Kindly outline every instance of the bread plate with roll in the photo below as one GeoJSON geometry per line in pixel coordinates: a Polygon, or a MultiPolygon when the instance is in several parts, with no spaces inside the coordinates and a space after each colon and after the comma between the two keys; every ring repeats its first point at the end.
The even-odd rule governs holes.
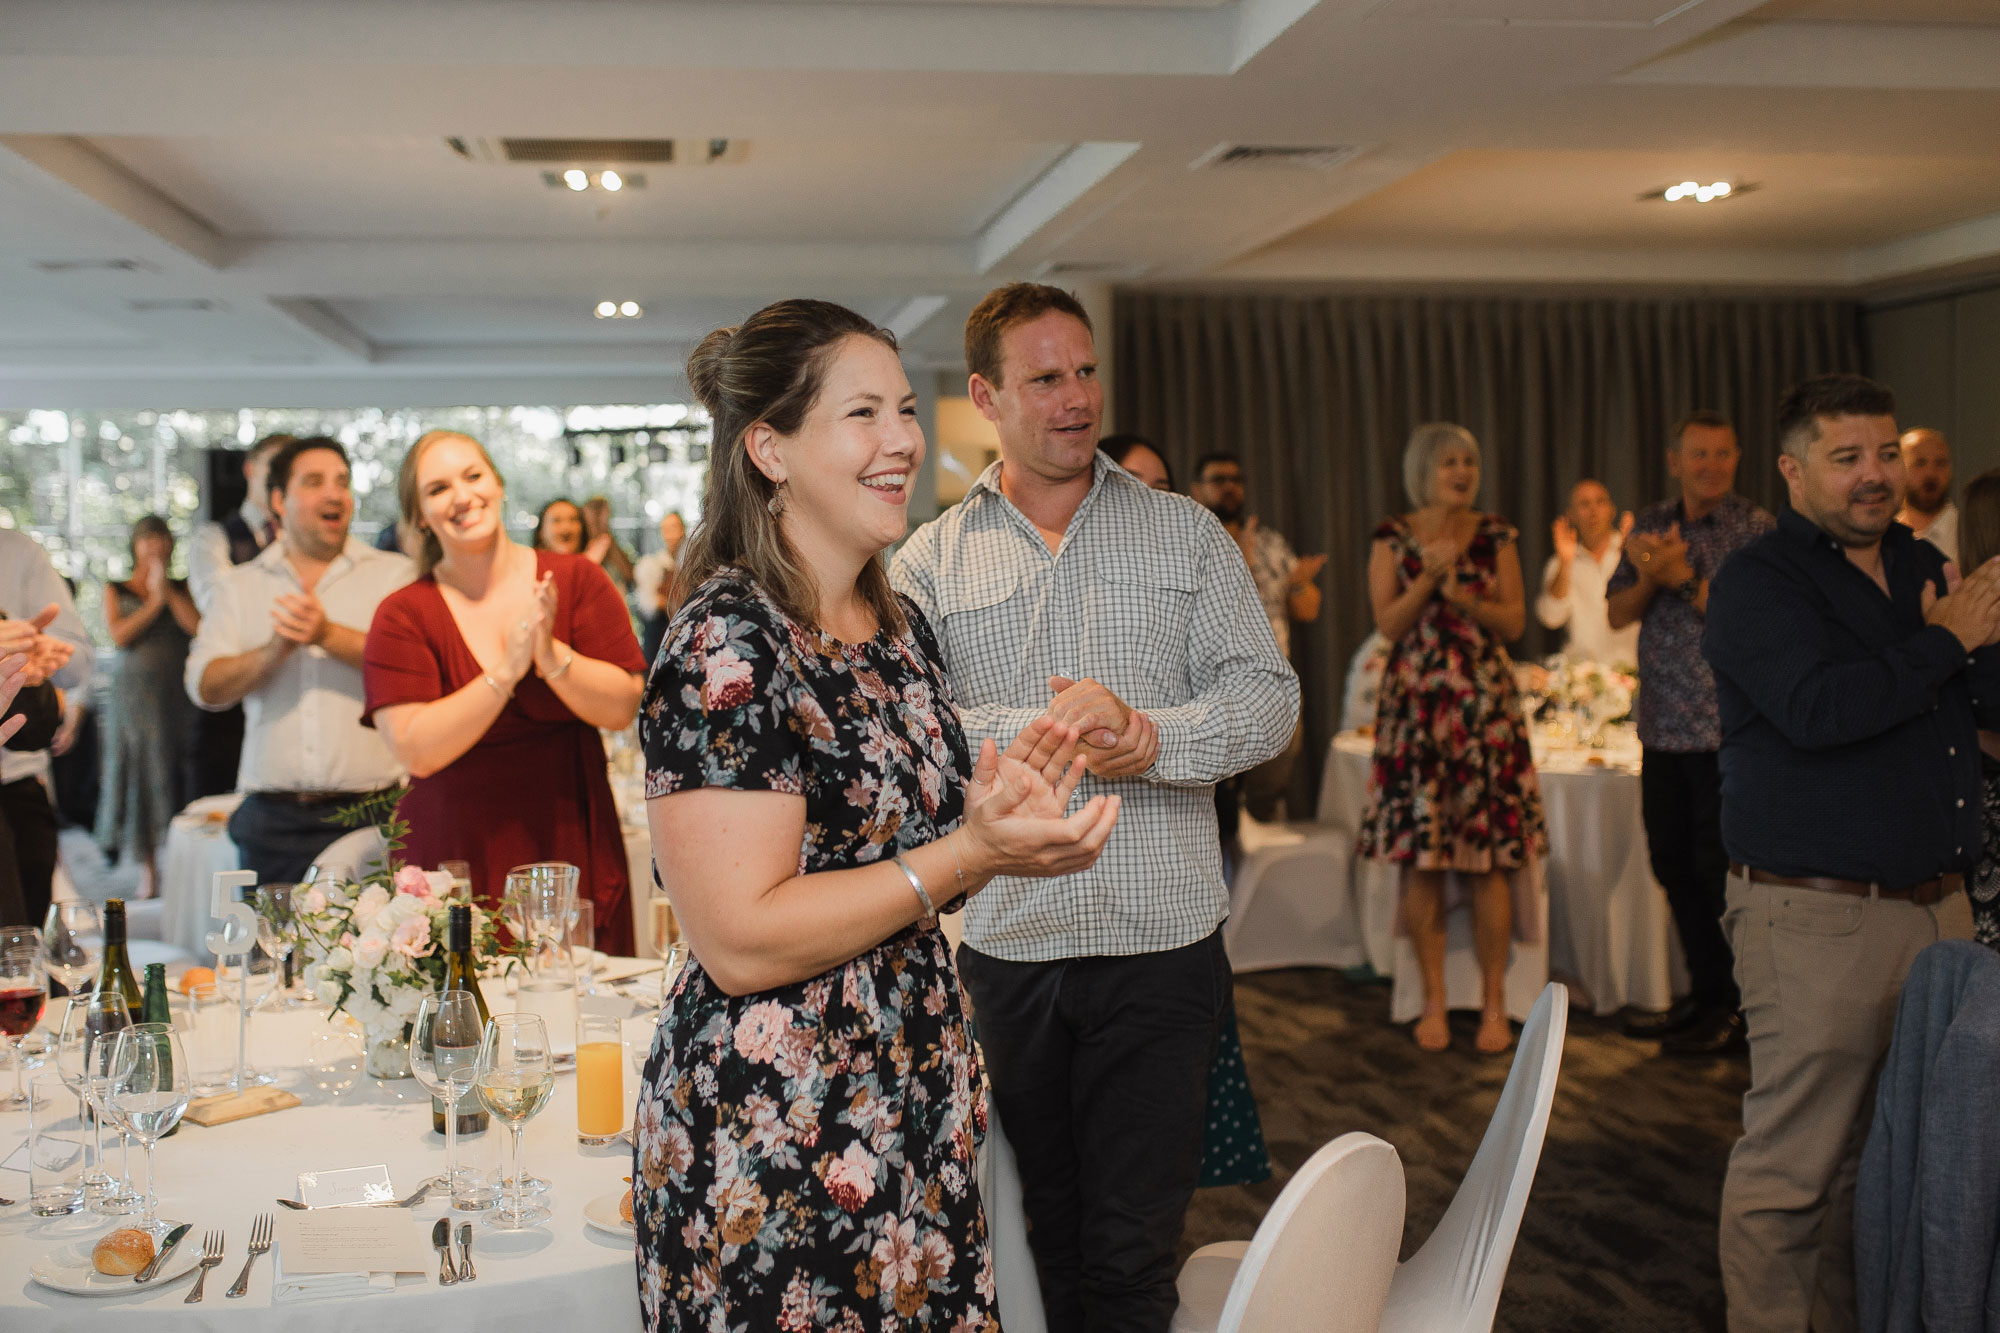
{"type": "MultiPolygon", "coordinates": [[[[34,1281],[53,1289],[80,1296],[105,1296],[148,1292],[194,1272],[202,1257],[201,1245],[183,1242],[176,1247],[151,1281],[142,1287],[133,1279],[153,1260],[158,1240],[138,1227],[120,1226],[65,1245],[31,1262],[29,1272],[34,1281]]],[[[162,1238],[180,1223],[163,1219],[160,1224],[162,1238]]]]}
{"type": "Polygon", "coordinates": [[[619,1236],[630,1237],[637,1233],[632,1214],[632,1190],[628,1188],[617,1194],[607,1194],[591,1200],[585,1205],[584,1214],[586,1223],[595,1229],[619,1236]]]}

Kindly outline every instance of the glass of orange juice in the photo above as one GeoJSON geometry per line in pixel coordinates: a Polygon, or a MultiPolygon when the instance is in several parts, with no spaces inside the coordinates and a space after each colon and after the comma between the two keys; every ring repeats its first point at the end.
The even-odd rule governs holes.
{"type": "Polygon", "coordinates": [[[626,1106],[624,1090],[625,1054],[621,1019],[617,1015],[579,1011],[576,1022],[576,1070],[579,1143],[599,1145],[613,1141],[624,1129],[626,1106]]]}

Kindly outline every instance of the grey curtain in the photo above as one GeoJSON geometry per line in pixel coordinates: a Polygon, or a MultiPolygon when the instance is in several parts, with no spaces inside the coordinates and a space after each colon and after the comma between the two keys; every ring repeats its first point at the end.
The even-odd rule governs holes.
{"type": "Polygon", "coordinates": [[[1742,299],[1542,299],[1192,293],[1120,291],[1114,306],[1116,425],[1158,442],[1184,490],[1195,459],[1209,450],[1233,450],[1243,461],[1252,509],[1303,553],[1328,552],[1321,620],[1294,636],[1294,658],[1304,686],[1308,757],[1296,779],[1291,809],[1306,811],[1337,717],[1346,662],[1372,626],[1364,581],[1371,532],[1382,518],[1409,508],[1401,483],[1401,453],[1412,426],[1433,419],[1456,420],[1480,438],[1485,466],[1481,504],[1519,525],[1531,624],[1514,655],[1538,656],[1555,645],[1533,620],[1532,597],[1551,547],[1549,530],[1576,479],[1601,478],[1621,508],[1635,508],[1667,494],[1664,452],[1671,423],[1698,407],[1719,409],[1735,421],[1744,450],[1738,488],[1773,510],[1783,494],[1772,436],[1777,404],[1788,387],[1811,374],[1862,368],[1859,307],[1842,301],[1742,299]]]}

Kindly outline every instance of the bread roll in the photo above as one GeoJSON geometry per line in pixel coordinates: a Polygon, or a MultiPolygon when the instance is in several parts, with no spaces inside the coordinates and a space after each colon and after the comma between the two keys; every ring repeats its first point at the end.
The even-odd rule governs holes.
{"type": "Polygon", "coordinates": [[[143,1270],[153,1259],[155,1252],[154,1240],[147,1232],[133,1228],[121,1228],[106,1235],[95,1244],[92,1257],[96,1272],[113,1276],[132,1276],[143,1270]]]}
{"type": "Polygon", "coordinates": [[[633,1208],[633,1191],[629,1189],[623,1193],[619,1203],[619,1212],[622,1220],[627,1223],[632,1223],[634,1219],[633,1208]]]}

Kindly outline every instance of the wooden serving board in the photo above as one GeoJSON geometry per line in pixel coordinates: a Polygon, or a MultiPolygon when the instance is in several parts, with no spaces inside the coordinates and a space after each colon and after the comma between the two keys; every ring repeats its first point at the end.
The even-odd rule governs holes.
{"type": "Polygon", "coordinates": [[[198,1125],[212,1127],[301,1105],[300,1099],[290,1092],[271,1086],[261,1086],[244,1093],[229,1093],[191,1101],[183,1118],[198,1125]]]}

